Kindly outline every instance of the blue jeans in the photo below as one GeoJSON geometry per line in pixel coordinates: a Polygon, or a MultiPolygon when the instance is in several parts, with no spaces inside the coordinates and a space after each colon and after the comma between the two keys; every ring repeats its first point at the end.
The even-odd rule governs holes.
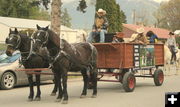
{"type": "Polygon", "coordinates": [[[103,29],[99,32],[98,31],[94,32],[90,32],[89,36],[88,36],[86,41],[90,43],[92,43],[94,38],[97,34],[100,34],[100,43],[104,43],[105,41],[105,35],[107,32],[108,31],[103,29]]]}

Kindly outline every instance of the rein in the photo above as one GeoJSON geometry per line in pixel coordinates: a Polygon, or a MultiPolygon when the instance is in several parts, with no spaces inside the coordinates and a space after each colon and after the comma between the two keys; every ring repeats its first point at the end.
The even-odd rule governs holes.
{"type": "MultiPolygon", "coordinates": [[[[24,54],[29,53],[28,56],[23,58],[22,60],[28,60],[33,53],[33,43],[34,43],[32,39],[30,37],[30,42],[31,40],[30,45],[30,50],[26,52],[21,52],[21,54],[24,54]]],[[[32,35],[34,35],[35,32],[32,32],[34,33],[30,36],[32,37],[32,35]]]]}
{"type": "MultiPolygon", "coordinates": [[[[76,58],[75,58],[63,50],[64,46],[61,44],[60,43],[60,48],[58,50],[60,51],[54,56],[50,56],[50,67],[48,68],[51,68],[55,62],[59,59],[60,60],[64,57],[68,59],[69,61],[70,59],[70,63],[71,62],[77,66],[84,68],[88,67],[86,66],[91,66],[91,64],[83,63],[81,63],[77,62],[76,58]]],[[[43,41],[42,40],[38,38],[39,39],[34,38],[34,42],[38,41],[42,43],[41,46],[41,47],[46,44],[47,44],[47,43],[49,39],[49,33],[47,31],[41,30],[37,30],[40,32],[45,32],[45,39],[47,40],[43,41]]],[[[75,50],[75,55],[76,53],[75,49],[76,50],[72,45],[71,47],[74,52],[75,50]]],[[[53,47],[53,48],[48,49],[49,52],[51,50],[57,47],[53,47]]],[[[38,32],[36,36],[39,36],[39,34],[38,32]]]]}

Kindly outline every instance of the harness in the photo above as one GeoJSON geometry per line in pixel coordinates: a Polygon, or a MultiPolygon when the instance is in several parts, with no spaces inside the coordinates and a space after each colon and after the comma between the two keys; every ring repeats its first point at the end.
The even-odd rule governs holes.
{"type": "MultiPolygon", "coordinates": [[[[89,65],[91,69],[92,67],[92,65],[87,63],[81,63],[83,62],[79,63],[78,63],[76,59],[72,56],[63,50],[64,49],[64,45],[61,43],[61,42],[63,42],[61,39],[60,43],[62,44],[60,44],[59,52],[54,56],[50,56],[50,64],[49,68],[52,68],[54,63],[59,59],[60,60],[65,57],[66,58],[71,62],[70,66],[76,65],[78,67],[83,68],[87,68],[89,65]]],[[[48,32],[43,30],[39,30],[39,32],[45,32],[45,36],[46,40],[42,43],[41,47],[46,44],[47,44],[49,37],[49,33],[48,32]]],[[[71,49],[73,50],[74,54],[77,54],[77,51],[75,47],[71,45],[71,49]]],[[[36,41],[42,41],[39,39],[33,39],[36,41]]],[[[92,58],[92,53],[90,57],[92,58]]],[[[92,49],[92,46],[91,47],[92,49]]],[[[92,50],[93,52],[93,49],[92,50]]]]}
{"type": "MultiPolygon", "coordinates": [[[[6,44],[13,47],[14,47],[14,49],[18,49],[21,42],[21,38],[20,35],[10,34],[10,36],[13,35],[17,37],[18,38],[17,41],[17,46],[16,44],[15,48],[13,44],[6,44]]],[[[9,39],[11,39],[10,37],[9,39]]]]}
{"type": "MultiPolygon", "coordinates": [[[[47,31],[39,30],[38,29],[39,33],[41,32],[45,32],[46,34],[45,33],[46,40],[43,42],[41,47],[45,45],[47,42],[49,37],[49,33],[47,31]]],[[[32,39],[35,44],[36,41],[40,41],[41,43],[41,40],[39,39],[32,39]]],[[[34,32],[31,37],[33,37],[35,33],[36,32],[34,32]]]]}

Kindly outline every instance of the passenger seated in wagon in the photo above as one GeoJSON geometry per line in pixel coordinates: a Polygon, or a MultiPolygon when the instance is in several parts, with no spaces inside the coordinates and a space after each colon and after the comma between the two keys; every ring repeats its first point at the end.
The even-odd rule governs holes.
{"type": "Polygon", "coordinates": [[[100,43],[104,43],[105,41],[105,34],[107,33],[108,21],[105,15],[106,15],[106,11],[102,9],[98,9],[95,19],[94,25],[93,26],[92,31],[89,35],[86,41],[92,43],[93,42],[96,35],[100,34],[100,43]]]}
{"type": "Polygon", "coordinates": [[[149,43],[157,43],[158,42],[158,38],[156,34],[152,31],[148,31],[146,34],[146,35],[149,39],[149,43]]]}
{"type": "Polygon", "coordinates": [[[130,43],[134,43],[147,44],[148,42],[148,41],[145,35],[144,34],[144,30],[141,26],[141,28],[139,28],[135,31],[137,32],[133,34],[132,35],[129,41],[130,43]]]}

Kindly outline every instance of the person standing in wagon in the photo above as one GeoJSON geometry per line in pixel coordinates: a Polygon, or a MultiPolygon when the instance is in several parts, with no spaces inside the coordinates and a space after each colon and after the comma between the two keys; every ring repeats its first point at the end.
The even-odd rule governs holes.
{"type": "Polygon", "coordinates": [[[94,24],[92,29],[92,33],[91,31],[87,39],[87,43],[88,42],[92,43],[94,38],[94,36],[97,36],[95,35],[100,34],[100,43],[106,42],[105,41],[105,33],[107,33],[108,21],[105,15],[106,15],[106,11],[100,8],[100,10],[99,8],[96,14],[98,15],[96,15],[94,24]]]}

